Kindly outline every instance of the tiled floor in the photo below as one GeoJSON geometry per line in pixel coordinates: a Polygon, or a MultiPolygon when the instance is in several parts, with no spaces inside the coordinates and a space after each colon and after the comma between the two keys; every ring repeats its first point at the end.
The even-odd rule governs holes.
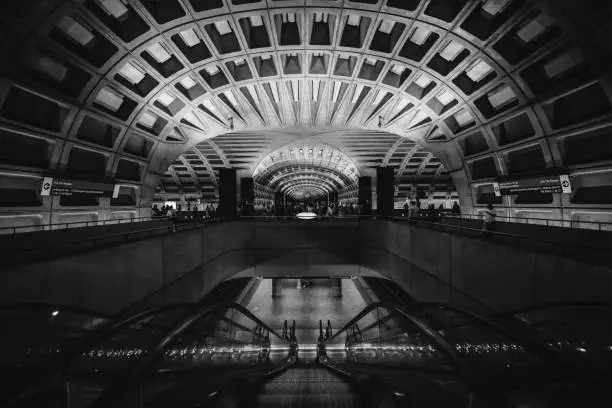
{"type": "Polygon", "coordinates": [[[340,328],[364,308],[366,304],[351,279],[342,279],[342,298],[336,298],[332,296],[332,281],[327,279],[317,279],[311,288],[297,289],[297,279],[283,279],[282,297],[272,299],[272,279],[263,279],[247,306],[249,310],[266,323],[276,330],[281,331],[284,320],[288,320],[290,325],[292,320],[296,320],[296,334],[300,348],[310,345],[315,347],[318,335],[319,320],[323,320],[324,324],[330,319],[334,331],[340,328]]]}

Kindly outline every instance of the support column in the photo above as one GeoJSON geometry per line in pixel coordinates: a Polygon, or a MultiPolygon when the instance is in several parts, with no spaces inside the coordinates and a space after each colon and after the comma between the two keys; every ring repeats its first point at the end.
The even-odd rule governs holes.
{"type": "Polygon", "coordinates": [[[342,279],[332,279],[332,296],[337,298],[341,298],[342,296],[342,279]]]}
{"type": "Polygon", "coordinates": [[[333,191],[329,193],[328,196],[329,203],[332,204],[336,205],[338,200],[338,193],[335,191],[333,191]]]}
{"type": "Polygon", "coordinates": [[[284,198],[282,193],[277,191],[277,192],[274,193],[274,204],[276,208],[280,207],[284,205],[284,198]]]}
{"type": "Polygon", "coordinates": [[[371,214],[372,205],[371,201],[372,197],[372,178],[369,176],[363,176],[359,178],[359,205],[362,210],[362,214],[371,214]]]}
{"type": "Polygon", "coordinates": [[[388,216],[392,216],[394,208],[394,167],[377,167],[376,183],[377,185],[376,191],[377,207],[377,211],[379,215],[388,216]]]}
{"type": "Polygon", "coordinates": [[[236,169],[230,168],[219,169],[219,205],[217,213],[222,216],[229,217],[236,216],[237,212],[237,188],[236,169]]]}
{"type": "Polygon", "coordinates": [[[249,216],[255,215],[254,206],[255,197],[254,182],[253,178],[240,178],[240,201],[242,208],[242,215],[249,216]]]}
{"type": "Polygon", "coordinates": [[[273,278],[272,281],[272,296],[273,298],[277,298],[282,296],[282,278],[273,278]]]}

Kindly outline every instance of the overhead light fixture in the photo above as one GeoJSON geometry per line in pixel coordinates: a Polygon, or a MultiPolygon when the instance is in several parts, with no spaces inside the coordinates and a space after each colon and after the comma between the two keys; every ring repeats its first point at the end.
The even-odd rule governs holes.
{"type": "Polygon", "coordinates": [[[378,127],[381,128],[383,123],[383,117],[381,116],[379,116],[378,121],[378,127]]]}
{"type": "Polygon", "coordinates": [[[179,34],[183,41],[188,47],[192,47],[200,43],[200,40],[193,28],[190,28],[179,33],[179,34]]]}
{"type": "Polygon", "coordinates": [[[295,216],[299,219],[306,220],[311,220],[317,218],[317,214],[313,212],[300,212],[302,213],[299,213],[295,216]]]}
{"type": "Polygon", "coordinates": [[[230,130],[234,130],[234,121],[233,117],[230,117],[229,120],[229,126],[230,130]]]}
{"type": "Polygon", "coordinates": [[[163,92],[159,95],[158,100],[163,106],[167,107],[171,105],[174,101],[176,99],[169,94],[165,92],[163,92]]]}
{"type": "Polygon", "coordinates": [[[102,88],[97,95],[95,101],[103,105],[114,112],[116,112],[120,108],[123,103],[123,96],[120,95],[112,90],[108,88],[102,88]]]}
{"type": "Polygon", "coordinates": [[[190,77],[184,77],[186,78],[182,78],[179,82],[186,90],[188,90],[198,84],[190,77]]]}
{"type": "Polygon", "coordinates": [[[144,112],[140,117],[137,123],[149,129],[153,129],[158,118],[153,114],[149,112],[144,112]]]}
{"type": "Polygon", "coordinates": [[[432,32],[427,29],[422,27],[417,27],[412,33],[410,37],[410,41],[419,46],[423,45],[431,33],[432,32]]]}

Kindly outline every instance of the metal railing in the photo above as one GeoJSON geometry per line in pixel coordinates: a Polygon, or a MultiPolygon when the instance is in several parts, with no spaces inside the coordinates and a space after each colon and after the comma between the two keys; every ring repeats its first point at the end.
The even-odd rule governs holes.
{"type": "MultiPolygon", "coordinates": [[[[24,261],[29,262],[37,261],[50,256],[69,254],[71,249],[81,251],[89,249],[92,250],[107,246],[128,243],[138,239],[142,239],[175,232],[197,229],[205,225],[220,223],[220,219],[201,220],[186,222],[180,222],[159,227],[134,230],[111,234],[91,236],[92,237],[78,237],[72,240],[68,240],[59,242],[46,242],[41,245],[37,245],[29,247],[25,246],[20,246],[9,249],[10,253],[4,254],[6,264],[19,263],[24,261]]],[[[3,248],[0,248],[1,253],[3,248]]]]}
{"type": "Polygon", "coordinates": [[[146,217],[140,217],[124,218],[105,220],[100,220],[78,221],[60,223],[29,225],[12,226],[4,227],[0,226],[0,235],[8,235],[20,233],[49,231],[66,230],[77,228],[95,227],[119,224],[129,224],[141,222],[165,220],[168,217],[162,216],[157,217],[153,216],[146,217]]]}
{"type": "Polygon", "coordinates": [[[514,234],[495,231],[485,231],[480,228],[475,228],[458,225],[447,224],[429,220],[424,218],[414,219],[403,217],[394,217],[393,221],[412,223],[416,225],[420,225],[447,231],[457,231],[462,234],[468,234],[475,237],[485,237],[489,240],[499,240],[514,243],[518,246],[526,245],[541,248],[543,244],[546,248],[555,249],[563,255],[574,255],[583,254],[588,257],[593,254],[599,254],[607,257],[610,250],[609,244],[603,242],[601,246],[572,242],[568,242],[532,236],[514,234]]]}
{"type": "MultiPolygon", "coordinates": [[[[119,224],[129,224],[141,222],[169,220],[165,215],[157,216],[138,217],[118,219],[101,220],[78,221],[59,223],[32,225],[8,226],[4,227],[0,225],[0,235],[8,235],[20,233],[62,230],[68,230],[76,228],[98,227],[119,224]]],[[[612,222],[531,217],[521,217],[501,215],[496,215],[496,221],[501,222],[515,223],[531,225],[562,227],[572,229],[580,229],[604,231],[612,231],[612,222]]],[[[484,221],[484,214],[471,214],[467,213],[453,214],[447,211],[438,213],[440,217],[451,219],[484,221]]],[[[270,221],[268,220],[291,220],[296,219],[296,215],[264,215],[242,216],[236,218],[270,221]]],[[[354,215],[332,216],[322,215],[315,218],[317,220],[358,220],[362,218],[370,218],[373,216],[364,214],[362,215],[354,215]]]]}
{"type": "MultiPolygon", "coordinates": [[[[598,221],[589,221],[566,219],[527,217],[506,216],[497,214],[495,218],[497,222],[519,223],[521,224],[561,227],[573,229],[582,229],[604,231],[612,231],[612,222],[598,221]]],[[[454,214],[446,212],[443,212],[439,214],[445,218],[456,219],[484,220],[484,214],[468,214],[464,213],[460,214],[454,214]]]]}
{"type": "MultiPolygon", "coordinates": [[[[7,263],[35,261],[42,257],[68,254],[71,248],[77,250],[97,249],[105,246],[131,242],[135,240],[153,237],[164,234],[196,229],[206,225],[229,221],[252,220],[283,220],[290,221],[294,218],[266,216],[264,217],[242,217],[203,219],[180,222],[159,227],[142,229],[98,236],[82,237],[60,242],[50,242],[30,247],[20,245],[7,251],[5,257],[7,263]]],[[[599,246],[590,244],[567,242],[551,239],[493,231],[487,231],[477,228],[441,223],[421,218],[416,220],[404,217],[379,217],[362,215],[349,218],[332,217],[327,219],[339,222],[349,222],[374,219],[386,219],[398,222],[407,222],[434,229],[440,229],[446,231],[455,231],[461,234],[476,237],[485,237],[489,240],[513,243],[519,246],[526,245],[533,247],[548,249],[555,253],[572,256],[583,255],[587,260],[601,262],[602,258],[610,261],[608,254],[610,247],[604,242],[599,246]]],[[[325,218],[314,220],[295,220],[305,225],[314,223],[325,218]]]]}
{"type": "Polygon", "coordinates": [[[357,221],[361,219],[370,219],[373,217],[370,215],[355,215],[333,216],[322,215],[309,219],[301,219],[296,216],[298,215],[266,215],[244,216],[240,216],[236,217],[237,219],[248,220],[268,221],[285,220],[298,220],[307,222],[310,221],[352,221],[357,221]]]}

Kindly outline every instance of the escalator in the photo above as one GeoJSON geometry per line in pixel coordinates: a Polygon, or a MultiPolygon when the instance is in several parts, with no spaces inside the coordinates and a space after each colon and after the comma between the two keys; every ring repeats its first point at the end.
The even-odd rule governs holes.
{"type": "Polygon", "coordinates": [[[314,363],[296,364],[279,375],[264,384],[259,391],[255,399],[253,407],[272,408],[291,407],[300,408],[305,407],[354,408],[363,407],[359,393],[355,385],[320,364],[314,363]]]}
{"type": "MultiPolygon", "coordinates": [[[[26,330],[22,335],[38,336],[19,353],[2,353],[1,359],[4,387],[0,405],[8,407],[90,408],[119,407],[157,408],[230,407],[347,407],[476,408],[487,407],[556,408],[612,405],[606,384],[612,379],[612,352],[609,305],[561,306],[519,311],[485,318],[447,305],[382,302],[371,304],[346,324],[333,332],[331,322],[320,322],[316,349],[298,344],[295,324],[286,322],[279,334],[241,305],[221,300],[220,291],[199,302],[168,305],[119,319],[78,310],[65,310],[41,309],[39,319],[52,324],[45,331],[26,330]],[[597,328],[590,327],[588,316],[596,316],[597,328]]],[[[7,309],[5,322],[23,326],[24,312],[7,309]]]]}
{"type": "MultiPolygon", "coordinates": [[[[29,387],[25,390],[15,389],[3,396],[2,406],[21,407],[43,406],[48,407],[72,407],[77,408],[114,406],[155,406],[170,390],[190,385],[200,391],[193,395],[198,403],[209,402],[224,385],[235,378],[264,378],[294,361],[291,351],[296,349],[289,342],[271,329],[242,306],[231,302],[220,302],[210,305],[204,302],[196,304],[176,304],[145,312],[105,326],[105,330],[94,332],[82,338],[80,344],[69,351],[58,347],[60,358],[53,360],[53,369],[47,370],[32,364],[27,373],[44,373],[30,380],[21,375],[21,382],[27,382],[29,387]],[[208,394],[202,394],[203,383],[212,388],[208,394]]],[[[3,361],[3,374],[7,376],[12,372],[19,372],[22,364],[3,361]]]]}
{"type": "Polygon", "coordinates": [[[421,407],[461,406],[528,407],[541,408],[587,406],[609,406],[612,402],[608,388],[612,375],[612,336],[610,317],[612,310],[608,304],[590,305],[582,314],[576,311],[576,305],[565,305],[574,319],[580,316],[580,321],[569,325],[566,313],[562,319],[547,307],[496,316],[492,319],[486,319],[463,310],[440,304],[420,304],[407,308],[391,303],[381,302],[369,306],[334,335],[325,341],[325,354],[321,360],[328,367],[357,375],[369,375],[380,380],[394,389],[394,393],[411,399],[408,406],[421,407]],[[595,320],[588,319],[592,315],[596,316],[595,320]]]}
{"type": "MultiPolygon", "coordinates": [[[[0,407],[7,398],[22,391],[21,387],[42,380],[56,369],[88,349],[104,331],[112,330],[123,320],[131,317],[144,310],[145,304],[166,304],[156,298],[171,298],[175,284],[171,283],[165,286],[152,297],[148,296],[116,314],[112,315],[73,306],[39,303],[0,303],[0,326],[6,329],[0,337],[0,381],[3,385],[0,389],[0,407]]],[[[254,283],[255,279],[239,278],[223,282],[200,300],[200,305],[212,305],[224,299],[236,299],[254,283]]],[[[158,307],[160,323],[168,325],[178,316],[182,316],[191,305],[174,304],[165,309],[158,307]],[[166,322],[161,322],[161,315],[166,316],[166,322]]],[[[143,326],[133,332],[138,333],[146,339],[150,334],[143,326]]],[[[83,392],[88,400],[92,399],[91,395],[96,393],[93,389],[85,387],[83,392]]],[[[81,389],[77,386],[69,391],[74,395],[81,393],[81,389]]]]}

